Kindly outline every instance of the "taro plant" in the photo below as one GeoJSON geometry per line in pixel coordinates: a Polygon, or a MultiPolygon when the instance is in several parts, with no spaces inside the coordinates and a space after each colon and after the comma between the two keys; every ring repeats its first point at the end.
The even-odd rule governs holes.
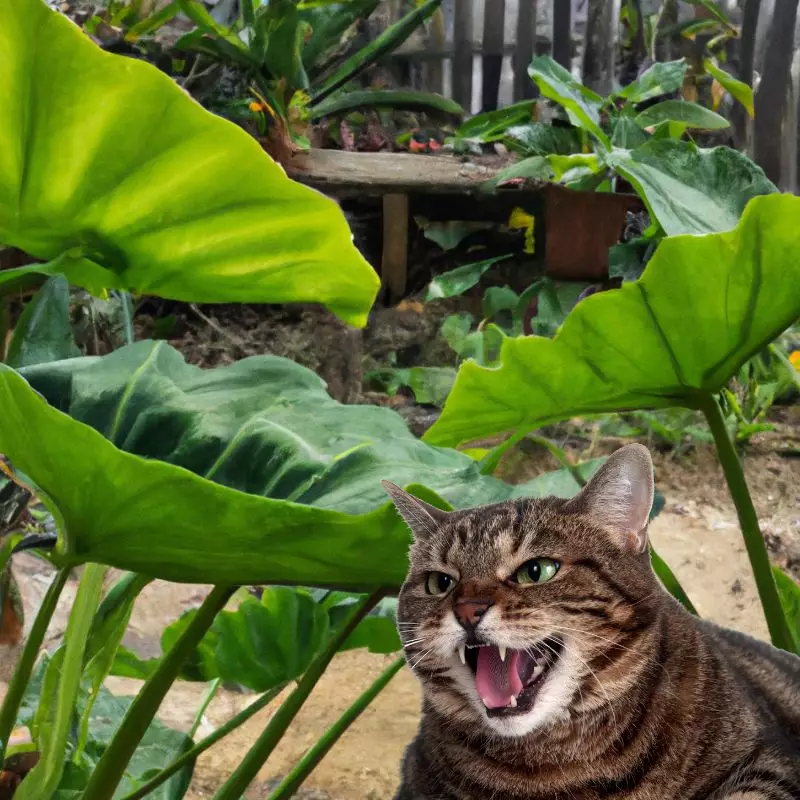
{"type": "Polygon", "coordinates": [[[688,408],[701,412],[708,423],[735,506],[773,643],[787,650],[796,650],[796,618],[785,615],[783,606],[795,608],[800,588],[789,579],[775,580],[740,460],[727,428],[721,404],[727,383],[750,358],[764,349],[800,316],[797,254],[800,250],[800,236],[793,221],[800,210],[798,198],[776,195],[752,200],[734,231],[704,236],[675,236],[662,241],[640,279],[614,290],[589,296],[575,307],[553,340],[540,337],[510,337],[503,340],[498,366],[488,369],[468,360],[461,368],[442,415],[425,436],[431,444],[455,446],[498,433],[511,433],[511,443],[544,424],[578,415],[640,409],[688,408]]]}
{"type": "MultiPolygon", "coordinates": [[[[66,321],[68,281],[96,293],[117,290],[199,301],[318,301],[353,324],[363,324],[377,288],[377,276],[355,250],[345,222],[334,202],[290,182],[242,130],[205,112],[153,66],[103,53],[73,24],[35,0],[0,6],[0,45],[7,57],[0,66],[0,241],[28,253],[31,264],[0,272],[0,286],[50,277],[15,323],[7,364],[0,364],[0,448],[15,482],[44,503],[53,523],[22,540],[19,547],[36,548],[57,570],[29,632],[0,710],[0,762],[17,800],[79,796],[86,800],[183,797],[197,756],[286,690],[286,697],[241,763],[217,791],[217,800],[237,800],[267,759],[337,651],[356,646],[389,653],[397,648],[391,599],[405,572],[408,533],[383,494],[378,480],[391,476],[431,500],[461,506],[525,495],[572,494],[598,462],[548,474],[517,488],[481,473],[474,459],[453,450],[431,447],[412,437],[401,418],[389,409],[345,407],[331,400],[318,376],[284,359],[258,356],[212,372],[193,367],[163,342],[135,342],[105,356],[77,357],[66,321]],[[145,662],[119,646],[135,600],[152,577],[214,584],[201,606],[164,631],[162,657],[145,662]],[[155,722],[157,709],[175,679],[208,680],[210,689],[187,736],[155,722]],[[253,704],[202,741],[196,741],[198,719],[222,681],[231,681],[259,693],[253,704]],[[79,565],[83,570],[62,646],[36,663],[46,631],[69,575],[79,565]],[[145,683],[134,699],[114,698],[102,685],[110,673],[140,676],[145,683]],[[125,571],[116,584],[104,591],[109,565],[125,571]],[[268,585],[257,598],[236,587],[268,585]],[[19,742],[19,725],[30,729],[31,741],[19,742]]],[[[311,749],[272,796],[288,798],[338,737],[401,666],[397,659],[311,749]]],[[[17,533],[1,547],[5,563],[20,540],[17,533]]]]}

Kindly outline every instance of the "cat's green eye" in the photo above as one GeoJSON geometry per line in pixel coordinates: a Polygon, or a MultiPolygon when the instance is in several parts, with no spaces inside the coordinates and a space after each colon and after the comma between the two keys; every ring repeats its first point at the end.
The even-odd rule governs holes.
{"type": "Polygon", "coordinates": [[[426,590],[429,595],[441,596],[447,594],[455,584],[455,579],[451,576],[442,572],[433,571],[428,574],[426,582],[426,590]]]}
{"type": "Polygon", "coordinates": [[[541,557],[530,560],[521,566],[516,572],[512,580],[519,584],[542,584],[547,582],[555,576],[560,566],[558,562],[548,558],[541,557]]]}

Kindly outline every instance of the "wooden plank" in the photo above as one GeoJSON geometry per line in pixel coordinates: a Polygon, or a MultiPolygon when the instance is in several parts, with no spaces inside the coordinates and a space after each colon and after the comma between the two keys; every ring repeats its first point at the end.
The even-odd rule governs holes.
{"type": "Polygon", "coordinates": [[[513,57],[514,80],[513,87],[513,98],[515,102],[536,97],[538,93],[538,88],[527,72],[534,55],[535,48],[537,20],[536,7],[536,0],[518,0],[518,15],[516,37],[516,47],[513,57]]]}
{"type": "Polygon", "coordinates": [[[457,102],[469,113],[472,106],[472,90],[473,86],[472,77],[474,40],[473,31],[473,0],[457,0],[455,5],[454,16],[453,39],[454,53],[452,61],[452,98],[457,102]]]}
{"type": "Polygon", "coordinates": [[[498,108],[499,89],[502,70],[505,20],[505,0],[485,0],[484,14],[482,73],[482,111],[494,110],[498,108]]]}
{"type": "Polygon", "coordinates": [[[571,0],[553,0],[553,31],[552,58],[571,72],[571,18],[572,4],[571,0]]]}
{"type": "Polygon", "coordinates": [[[494,177],[499,170],[443,156],[383,152],[368,153],[313,149],[293,155],[286,168],[287,174],[295,180],[323,191],[334,193],[379,196],[386,193],[406,193],[421,192],[438,194],[479,192],[483,183],[494,177]]]}
{"type": "Polygon", "coordinates": [[[391,193],[383,196],[383,242],[381,268],[381,277],[389,292],[390,303],[397,301],[405,296],[407,280],[409,211],[409,199],[407,194],[391,193]]]}

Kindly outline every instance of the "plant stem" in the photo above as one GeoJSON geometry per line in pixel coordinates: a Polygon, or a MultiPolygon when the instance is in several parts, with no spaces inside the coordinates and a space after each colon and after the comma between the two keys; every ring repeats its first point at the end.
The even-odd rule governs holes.
{"type": "Polygon", "coordinates": [[[216,678],[210,682],[207,690],[196,712],[192,726],[189,731],[188,736],[193,739],[202,723],[203,717],[210,704],[216,695],[222,682],[221,678],[216,678]]]}
{"type": "Polygon", "coordinates": [[[149,795],[186,765],[197,759],[200,755],[234,730],[243,724],[270,703],[283,691],[287,684],[283,683],[260,696],[252,703],[214,731],[177,759],[140,788],[125,797],[121,800],[141,800],[149,795]]]}
{"type": "Polygon", "coordinates": [[[791,636],[774,579],[765,542],[759,526],[757,514],[750,495],[740,460],[728,434],[718,402],[712,395],[701,401],[701,406],[714,438],[719,459],[735,506],[772,642],[778,648],[794,652],[793,640],[791,636]]]}
{"type": "Polygon", "coordinates": [[[0,764],[3,763],[6,746],[17,719],[20,705],[32,673],[35,662],[51,619],[70,573],[70,568],[64,567],[57,572],[44,597],[22,651],[0,711],[0,764]]]}
{"type": "Polygon", "coordinates": [[[101,598],[107,567],[96,563],[87,563],[84,569],[70,614],[61,651],[63,655],[59,663],[53,659],[48,665],[43,684],[43,702],[48,711],[43,719],[39,721],[36,739],[41,758],[14,795],[17,800],[38,800],[42,798],[50,798],[55,794],[64,772],[70,732],[72,727],[83,668],[83,659],[90,629],[101,598]],[[54,696],[49,696],[48,685],[55,687],[57,682],[57,689],[54,696]]]}
{"type": "Polygon", "coordinates": [[[699,617],[699,615],[688,596],[669,566],[658,554],[651,546],[651,563],[654,571],[661,582],[670,593],[676,599],[692,614],[699,617]]]}
{"type": "Polygon", "coordinates": [[[199,643],[219,611],[223,608],[235,589],[227,586],[215,586],[206,598],[189,624],[168,652],[163,656],[151,677],[146,682],[127,711],[109,746],[101,758],[91,776],[82,796],[82,800],[111,800],[130,760],[156,713],[164,697],[179,673],[181,666],[199,643]]]}
{"type": "Polygon", "coordinates": [[[347,620],[309,667],[293,691],[276,712],[262,733],[238,766],[214,796],[214,800],[240,800],[245,791],[269,757],[336,653],[362,619],[384,597],[385,591],[381,589],[368,596],[353,610],[347,620]]]}
{"type": "Polygon", "coordinates": [[[388,666],[366,691],[361,694],[356,700],[306,753],[270,796],[267,800],[289,800],[309,775],[343,734],[387,685],[398,671],[404,666],[405,660],[401,657],[388,666]]]}

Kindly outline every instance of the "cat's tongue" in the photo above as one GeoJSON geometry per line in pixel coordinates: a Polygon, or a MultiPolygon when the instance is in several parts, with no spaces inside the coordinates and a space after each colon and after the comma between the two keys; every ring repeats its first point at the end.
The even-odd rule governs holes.
{"type": "Polygon", "coordinates": [[[476,674],[476,688],[485,705],[489,708],[500,708],[514,705],[516,697],[522,690],[524,686],[519,674],[518,665],[521,651],[509,650],[506,655],[505,661],[501,660],[499,651],[496,646],[484,646],[479,649],[476,674]]]}

